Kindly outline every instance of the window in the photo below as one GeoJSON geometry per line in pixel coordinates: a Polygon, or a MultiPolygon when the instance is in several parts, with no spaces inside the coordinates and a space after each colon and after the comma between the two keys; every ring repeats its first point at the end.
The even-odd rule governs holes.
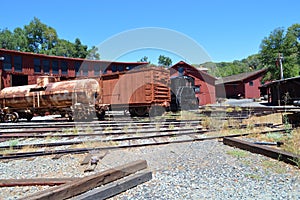
{"type": "Polygon", "coordinates": [[[94,74],[95,76],[100,75],[100,64],[94,64],[94,74]]]}
{"type": "Polygon", "coordinates": [[[113,65],[111,68],[112,72],[117,72],[117,66],[113,65]]]}
{"type": "Polygon", "coordinates": [[[22,57],[20,56],[14,56],[14,71],[18,72],[22,72],[22,57]]]}
{"type": "Polygon", "coordinates": [[[124,71],[124,66],[120,65],[119,67],[118,65],[118,71],[120,72],[124,71]]]}
{"type": "Polygon", "coordinates": [[[249,84],[249,86],[253,86],[254,85],[253,81],[250,81],[249,84]]]}
{"type": "Polygon", "coordinates": [[[79,72],[81,65],[81,63],[79,62],[75,62],[75,66],[74,67],[76,76],[79,76],[80,74],[80,70],[79,72]]]}
{"type": "Polygon", "coordinates": [[[52,74],[59,74],[59,68],[58,61],[52,61],[52,74]]]}
{"type": "Polygon", "coordinates": [[[88,76],[88,63],[86,62],[82,64],[83,77],[84,76],[88,76]]]}
{"type": "Polygon", "coordinates": [[[12,70],[11,57],[10,55],[4,55],[3,58],[4,56],[3,65],[3,69],[7,71],[11,71],[12,70]]]}
{"type": "Polygon", "coordinates": [[[194,88],[195,93],[198,94],[200,93],[200,86],[198,85],[197,84],[194,88]]]}
{"type": "Polygon", "coordinates": [[[66,61],[62,61],[61,64],[61,73],[64,74],[68,74],[68,63],[66,61]]]}
{"type": "Polygon", "coordinates": [[[40,59],[38,58],[34,58],[34,73],[41,73],[41,68],[40,59]]]}
{"type": "Polygon", "coordinates": [[[49,74],[50,72],[50,64],[49,60],[43,60],[42,62],[43,68],[43,72],[49,74]]]}

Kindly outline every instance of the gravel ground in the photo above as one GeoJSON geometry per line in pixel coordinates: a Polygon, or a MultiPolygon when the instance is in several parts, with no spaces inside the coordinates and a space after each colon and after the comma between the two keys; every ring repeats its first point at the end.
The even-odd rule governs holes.
{"type": "MultiPolygon", "coordinates": [[[[153,179],[146,183],[140,185],[114,197],[111,199],[221,199],[300,199],[300,170],[295,167],[260,155],[254,154],[223,145],[223,143],[216,140],[181,144],[174,144],[162,146],[110,151],[98,165],[96,168],[96,172],[102,171],[106,169],[140,159],[146,159],[150,169],[153,173],[153,179]]],[[[80,163],[83,159],[85,155],[66,155],[54,161],[51,157],[40,157],[33,159],[23,159],[6,162],[1,161],[0,166],[0,179],[17,178],[58,177],[80,177],[88,175],[93,173],[83,173],[87,166],[81,166],[80,163]]],[[[0,199],[17,199],[48,187],[12,187],[10,188],[0,188],[0,199]]]]}

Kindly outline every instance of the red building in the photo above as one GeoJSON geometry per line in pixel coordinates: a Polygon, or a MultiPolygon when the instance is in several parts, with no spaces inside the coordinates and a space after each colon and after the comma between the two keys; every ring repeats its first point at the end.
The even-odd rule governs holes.
{"type": "Polygon", "coordinates": [[[38,76],[45,75],[50,75],[58,77],[62,80],[73,79],[76,77],[97,77],[103,74],[126,71],[143,64],[147,64],[149,63],[129,62],[113,62],[109,61],[89,60],[75,58],[71,58],[59,56],[52,56],[32,53],[15,51],[12,50],[0,49],[0,58],[2,58],[0,61],[0,75],[1,79],[0,84],[0,89],[11,86],[18,86],[22,85],[35,84],[38,76]]]}
{"type": "Polygon", "coordinates": [[[210,75],[204,71],[198,69],[182,61],[181,61],[171,67],[170,73],[171,77],[173,76],[177,76],[184,75],[189,76],[193,78],[195,83],[195,87],[196,97],[197,97],[199,101],[199,105],[203,105],[215,103],[216,99],[215,90],[215,82],[216,78],[210,75]]]}
{"type": "Polygon", "coordinates": [[[267,70],[266,69],[262,69],[256,71],[243,73],[226,77],[221,78],[216,81],[216,96],[219,98],[258,98],[261,96],[259,87],[261,86],[261,81],[267,70]]]}

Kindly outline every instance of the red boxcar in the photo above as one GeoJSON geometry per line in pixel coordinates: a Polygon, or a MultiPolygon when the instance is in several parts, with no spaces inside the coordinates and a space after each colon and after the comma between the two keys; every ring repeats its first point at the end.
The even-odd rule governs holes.
{"type": "Polygon", "coordinates": [[[152,67],[143,67],[145,68],[133,69],[126,72],[120,73],[106,74],[101,76],[100,79],[101,96],[99,96],[99,105],[110,105],[111,110],[119,110],[128,111],[133,116],[142,116],[160,110],[164,110],[161,108],[168,108],[171,100],[170,93],[169,85],[170,79],[169,70],[164,68],[152,67]]]}

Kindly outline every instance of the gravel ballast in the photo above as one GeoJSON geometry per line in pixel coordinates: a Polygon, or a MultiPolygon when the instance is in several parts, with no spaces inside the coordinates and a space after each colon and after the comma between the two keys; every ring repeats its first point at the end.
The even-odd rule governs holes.
{"type": "MultiPolygon", "coordinates": [[[[84,173],[87,166],[79,165],[86,155],[65,155],[58,159],[52,160],[53,156],[38,157],[33,159],[23,159],[7,161],[2,160],[0,166],[0,179],[19,178],[41,178],[45,177],[52,178],[65,177],[63,178],[77,177],[81,177],[126,163],[140,159],[147,160],[149,168],[153,173],[153,179],[147,182],[118,195],[111,199],[119,199],[300,199],[300,171],[297,167],[265,157],[260,155],[254,154],[226,146],[216,140],[179,144],[175,144],[128,149],[122,149],[111,151],[99,162],[94,172],[84,173]]],[[[17,199],[49,187],[47,186],[39,186],[37,187],[14,187],[0,188],[0,199],[17,199]]],[[[96,155],[98,153],[90,152],[96,155]]]]}

